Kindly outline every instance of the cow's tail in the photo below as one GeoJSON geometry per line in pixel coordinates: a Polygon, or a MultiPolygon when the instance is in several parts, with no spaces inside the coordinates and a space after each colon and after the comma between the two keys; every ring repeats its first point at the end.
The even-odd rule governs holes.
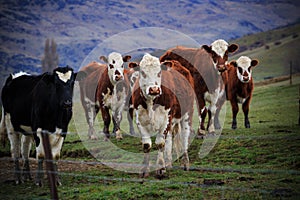
{"type": "Polygon", "coordinates": [[[4,109],[2,106],[2,115],[0,125],[0,139],[1,143],[3,146],[4,147],[5,147],[7,139],[7,130],[6,126],[4,109]]]}

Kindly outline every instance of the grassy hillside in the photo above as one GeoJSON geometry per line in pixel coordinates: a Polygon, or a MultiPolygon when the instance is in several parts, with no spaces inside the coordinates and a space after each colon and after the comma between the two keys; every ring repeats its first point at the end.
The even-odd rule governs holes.
{"type": "MultiPolygon", "coordinates": [[[[300,169],[300,131],[298,123],[298,104],[300,79],[296,77],[292,86],[287,81],[255,88],[253,99],[249,116],[252,128],[246,130],[243,126],[243,113],[238,113],[238,130],[231,130],[231,113],[229,103],[226,104],[226,114],[224,126],[221,136],[213,150],[205,157],[200,159],[198,153],[204,140],[197,139],[193,140],[189,152],[191,164],[191,170],[186,172],[181,169],[179,161],[174,163],[174,169],[168,171],[166,178],[162,180],[156,179],[153,172],[148,179],[140,179],[138,175],[115,170],[103,165],[91,156],[75,131],[74,122],[70,126],[70,130],[74,133],[68,136],[63,147],[62,160],[59,164],[63,185],[58,188],[60,198],[67,199],[182,199],[299,199],[300,169]]],[[[14,186],[12,180],[13,161],[8,162],[4,157],[0,162],[2,180],[0,195],[3,199],[46,199],[50,197],[47,185],[41,188],[35,187],[31,181],[19,186],[14,186]]],[[[127,136],[122,141],[118,142],[112,137],[111,141],[118,147],[125,150],[124,155],[128,152],[143,153],[139,138],[127,136]]],[[[122,130],[128,130],[125,119],[122,124],[122,130]]],[[[5,149],[0,148],[1,152],[9,152],[8,144],[5,149]]],[[[36,169],[36,163],[33,159],[32,170],[36,169]]],[[[194,120],[195,129],[197,124],[197,118],[195,113],[194,120]]],[[[89,144],[96,145],[102,141],[96,141],[89,144]]],[[[116,152],[110,152],[112,156],[116,152]]]]}
{"type": "Polygon", "coordinates": [[[257,58],[260,62],[258,67],[254,69],[253,74],[255,81],[260,81],[267,78],[275,77],[284,75],[288,75],[290,72],[290,62],[292,62],[292,68],[293,73],[300,73],[300,47],[300,24],[296,24],[296,25],[288,27],[265,32],[247,36],[241,38],[230,42],[239,44],[240,50],[230,59],[236,59],[242,55],[250,56],[248,57],[253,58],[257,58]]]}

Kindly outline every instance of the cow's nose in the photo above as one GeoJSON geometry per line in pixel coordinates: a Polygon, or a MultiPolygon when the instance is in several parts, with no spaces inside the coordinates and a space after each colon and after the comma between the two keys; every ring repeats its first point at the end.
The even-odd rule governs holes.
{"type": "Polygon", "coordinates": [[[249,77],[248,76],[244,76],[243,79],[243,81],[247,82],[248,80],[249,82],[249,77]]]}
{"type": "Polygon", "coordinates": [[[220,72],[224,72],[226,70],[226,66],[224,65],[218,65],[218,71],[220,72]]]}
{"type": "Polygon", "coordinates": [[[67,100],[63,103],[63,107],[66,108],[71,108],[72,106],[72,101],[71,100],[67,100]]]}
{"type": "Polygon", "coordinates": [[[123,79],[123,76],[121,75],[115,75],[115,81],[118,81],[123,79]]]}
{"type": "Polygon", "coordinates": [[[160,87],[156,86],[152,86],[154,87],[150,87],[149,90],[149,95],[156,95],[160,94],[160,87]]]}

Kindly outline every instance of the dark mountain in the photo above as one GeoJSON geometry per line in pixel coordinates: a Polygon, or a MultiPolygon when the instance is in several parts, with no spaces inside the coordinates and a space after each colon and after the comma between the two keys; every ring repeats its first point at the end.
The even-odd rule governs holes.
{"type": "MultiPolygon", "coordinates": [[[[228,0],[222,1],[202,0],[178,0],[156,1],[148,0],[144,1],[132,0],[121,1],[117,0],[110,0],[100,1],[92,0],[88,1],[70,0],[47,1],[39,0],[0,0],[0,39],[1,43],[0,52],[1,79],[11,73],[21,70],[36,73],[41,73],[41,59],[43,55],[44,43],[47,38],[52,38],[56,40],[60,66],[69,65],[78,70],[86,57],[96,46],[111,37],[128,30],[134,33],[134,29],[148,27],[158,27],[180,32],[192,38],[200,44],[209,43],[216,39],[221,38],[228,40],[238,38],[242,36],[265,31],[299,22],[299,1],[276,0],[248,1],[228,0]]],[[[141,40],[153,39],[150,32],[147,36],[139,35],[141,40]]],[[[163,38],[163,32],[159,42],[165,42],[170,38],[163,38]]]]}

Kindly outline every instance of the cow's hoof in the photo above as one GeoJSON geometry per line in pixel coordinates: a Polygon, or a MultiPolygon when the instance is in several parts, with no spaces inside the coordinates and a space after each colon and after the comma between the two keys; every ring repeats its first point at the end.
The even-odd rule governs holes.
{"type": "Polygon", "coordinates": [[[90,135],[89,138],[91,140],[98,140],[99,138],[95,135],[90,135]]]}
{"type": "Polygon", "coordinates": [[[37,181],[35,182],[36,186],[42,187],[43,186],[42,181],[37,181]]]}
{"type": "Polygon", "coordinates": [[[207,138],[212,138],[216,136],[216,133],[214,132],[210,132],[204,137],[207,138]]]}
{"type": "Polygon", "coordinates": [[[166,163],[166,169],[172,169],[173,167],[172,168],[172,163],[166,163]]]}
{"type": "Polygon", "coordinates": [[[116,137],[116,140],[119,141],[123,140],[123,137],[116,137]]]}
{"type": "Polygon", "coordinates": [[[145,178],[149,177],[149,172],[143,172],[140,174],[140,178],[145,178]]]}
{"type": "Polygon", "coordinates": [[[23,179],[24,181],[28,181],[32,180],[32,177],[31,176],[28,172],[23,174],[23,179]]]}
{"type": "Polygon", "coordinates": [[[156,177],[159,179],[163,179],[165,177],[166,169],[167,168],[163,168],[156,170],[156,177]]]}

